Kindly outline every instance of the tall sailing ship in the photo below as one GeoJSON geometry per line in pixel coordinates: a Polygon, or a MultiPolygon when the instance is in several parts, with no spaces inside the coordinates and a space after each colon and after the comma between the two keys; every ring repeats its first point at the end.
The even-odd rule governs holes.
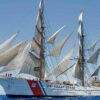
{"type": "Polygon", "coordinates": [[[47,62],[48,58],[51,59],[58,57],[58,59],[61,54],[62,48],[63,48],[65,44],[72,37],[70,36],[74,33],[69,33],[65,38],[61,40],[62,41],[51,50],[47,52],[46,47],[47,45],[51,45],[55,43],[55,41],[60,33],[65,27],[65,26],[62,27],[49,37],[47,41],[46,35],[46,31],[44,19],[44,9],[43,0],[40,0],[39,5],[39,7],[37,19],[35,27],[35,33],[33,37],[31,42],[20,42],[13,46],[11,46],[11,44],[16,37],[17,37],[18,33],[13,35],[13,36],[0,45],[0,73],[1,71],[0,78],[0,95],[17,96],[99,96],[100,94],[100,87],[99,72],[100,66],[96,66],[96,68],[92,74],[88,77],[88,79],[85,78],[87,72],[88,73],[85,69],[88,68],[87,64],[93,65],[97,65],[98,63],[100,49],[99,47],[96,51],[95,49],[99,39],[94,42],[89,48],[85,48],[85,43],[84,41],[85,39],[83,17],[83,11],[81,11],[79,16],[78,19],[79,22],[78,33],[79,45],[77,56],[78,57],[72,58],[72,56],[76,47],[75,45],[71,48],[67,55],[58,62],[56,66],[52,66],[52,70],[48,69],[50,70],[48,72],[47,68],[49,65],[47,62]],[[58,77],[64,74],[67,76],[67,74],[66,74],[70,69],[73,79],[70,80],[72,81],[63,81],[60,77],[58,81],[58,77]],[[9,72],[9,71],[13,71],[17,69],[19,69],[18,73],[19,74],[15,76],[10,73],[9,72]],[[86,58],[86,52],[94,52],[87,60],[86,58]],[[71,66],[70,61],[74,59],[74,63],[71,66]]]}

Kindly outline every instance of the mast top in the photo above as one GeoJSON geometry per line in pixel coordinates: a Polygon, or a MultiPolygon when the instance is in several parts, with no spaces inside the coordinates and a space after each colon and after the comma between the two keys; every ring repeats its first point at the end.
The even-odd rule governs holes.
{"type": "Polygon", "coordinates": [[[84,11],[82,9],[80,12],[79,19],[78,17],[79,22],[83,22],[83,17],[84,11]]]}

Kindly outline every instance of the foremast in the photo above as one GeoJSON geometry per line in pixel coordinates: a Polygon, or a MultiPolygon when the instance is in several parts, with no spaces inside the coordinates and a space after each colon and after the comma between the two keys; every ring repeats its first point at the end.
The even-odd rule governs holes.
{"type": "Polygon", "coordinates": [[[39,7],[40,13],[39,11],[40,15],[41,27],[41,42],[40,46],[41,44],[40,57],[40,80],[44,80],[45,76],[45,59],[44,55],[45,49],[45,32],[44,23],[44,19],[43,10],[44,12],[43,5],[43,0],[40,0],[40,4],[39,7]]]}
{"type": "Polygon", "coordinates": [[[85,56],[84,51],[84,36],[83,23],[83,11],[81,11],[79,18],[79,28],[78,32],[79,38],[79,57],[78,62],[79,60],[79,65],[81,68],[82,75],[81,78],[82,82],[82,86],[84,86],[84,69],[85,63],[85,59],[84,54],[85,56]]]}

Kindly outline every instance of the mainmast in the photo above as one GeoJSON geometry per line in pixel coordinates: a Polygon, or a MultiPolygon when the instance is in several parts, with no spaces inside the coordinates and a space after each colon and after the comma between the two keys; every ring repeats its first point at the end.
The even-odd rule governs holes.
{"type": "Polygon", "coordinates": [[[45,74],[45,59],[44,55],[45,49],[45,44],[44,46],[45,42],[45,36],[44,38],[45,34],[44,36],[45,32],[44,23],[44,19],[43,10],[44,12],[43,5],[43,0],[40,0],[39,11],[40,9],[39,13],[40,11],[40,15],[41,27],[40,25],[41,29],[40,32],[41,30],[41,42],[40,46],[41,44],[40,57],[40,80],[44,80],[45,74]]]}
{"type": "Polygon", "coordinates": [[[35,57],[39,60],[37,60],[38,66],[35,68],[39,69],[38,72],[40,80],[44,80],[45,72],[45,59],[44,55],[45,49],[45,44],[44,46],[45,42],[45,33],[44,22],[43,9],[44,11],[43,6],[43,0],[40,0],[39,5],[39,9],[38,13],[37,20],[35,27],[35,33],[36,33],[34,37],[33,38],[32,45],[32,49],[35,53],[36,55],[37,53],[37,57],[35,57]]]}
{"type": "Polygon", "coordinates": [[[79,18],[79,28],[78,32],[79,38],[79,66],[81,67],[82,73],[81,80],[82,78],[82,86],[84,86],[84,68],[85,64],[84,53],[84,37],[83,24],[83,11],[81,11],[79,18]]]}

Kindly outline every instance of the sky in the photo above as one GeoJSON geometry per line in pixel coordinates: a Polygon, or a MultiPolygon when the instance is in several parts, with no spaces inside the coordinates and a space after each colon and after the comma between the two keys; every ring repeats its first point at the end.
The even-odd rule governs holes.
{"type": "MultiPolygon", "coordinates": [[[[77,34],[78,20],[77,21],[80,12],[83,8],[84,12],[84,22],[88,36],[90,36],[89,40],[91,39],[92,41],[96,39],[96,38],[100,36],[100,24],[99,20],[100,16],[100,0],[62,0],[44,0],[45,10],[46,14],[45,15],[47,20],[45,20],[49,23],[48,30],[49,28],[50,32],[54,32],[61,27],[61,26],[66,25],[66,29],[64,29],[68,32],[73,31],[77,34]]],[[[21,34],[19,35],[17,40],[19,41],[22,40],[31,40],[32,37],[34,33],[34,26],[36,21],[38,2],[40,0],[0,0],[0,43],[2,42],[18,31],[20,31],[21,34]]]]}
{"type": "MultiPolygon", "coordinates": [[[[84,12],[84,28],[85,36],[87,41],[88,47],[94,41],[98,38],[100,37],[100,0],[44,0],[44,9],[45,15],[44,13],[46,25],[45,26],[48,32],[47,33],[47,38],[54,32],[64,25],[66,25],[66,27],[59,37],[58,35],[59,41],[56,42],[62,41],[61,40],[62,38],[66,36],[67,33],[72,32],[73,32],[73,34],[70,41],[68,46],[67,47],[69,48],[64,48],[67,50],[63,50],[64,53],[68,53],[66,52],[70,49],[77,40],[77,35],[78,21],[78,17],[82,9],[84,12]],[[71,43],[72,45],[70,45],[71,43]]],[[[20,33],[15,42],[29,40],[30,42],[34,34],[34,27],[36,23],[36,19],[38,8],[38,1],[40,0],[0,0],[0,43],[1,43],[17,32],[20,31],[20,33]]],[[[98,46],[100,47],[99,43],[98,42],[98,46]]]]}

